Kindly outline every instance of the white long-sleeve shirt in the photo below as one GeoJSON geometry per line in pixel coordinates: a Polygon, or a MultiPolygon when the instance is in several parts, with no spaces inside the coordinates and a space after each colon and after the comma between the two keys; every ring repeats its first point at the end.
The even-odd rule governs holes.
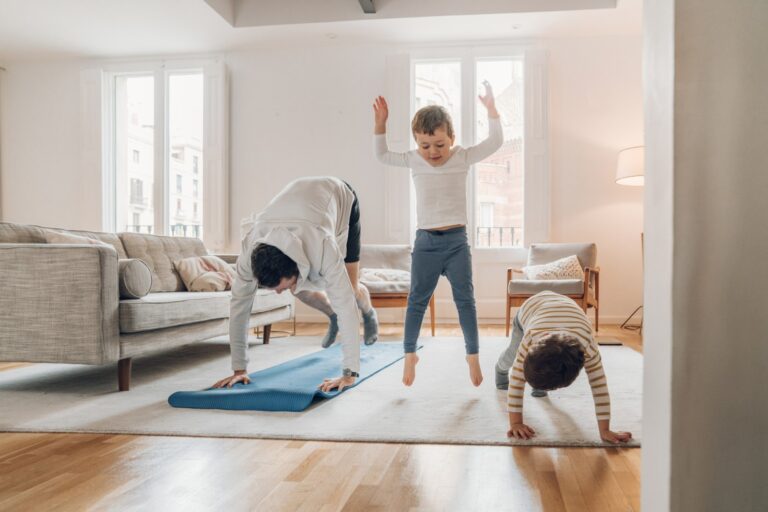
{"type": "Polygon", "coordinates": [[[404,153],[389,152],[385,134],[374,135],[374,146],[377,159],[384,164],[392,166],[410,168],[416,192],[417,218],[417,228],[422,229],[430,229],[448,226],[467,224],[467,198],[466,185],[468,173],[471,166],[487,158],[499,149],[503,143],[503,133],[500,118],[489,118],[489,136],[479,144],[468,148],[457,146],[453,148],[450,158],[442,165],[433,168],[415,149],[404,153]]]}
{"type": "Polygon", "coordinates": [[[243,234],[241,252],[237,260],[237,275],[232,287],[229,330],[232,365],[232,370],[246,370],[248,365],[247,340],[248,324],[258,285],[251,266],[251,253],[258,244],[265,243],[276,247],[296,262],[299,270],[296,291],[325,291],[338,318],[339,334],[343,355],[343,368],[359,371],[360,348],[359,343],[359,320],[355,296],[344,263],[351,210],[355,198],[353,193],[342,180],[331,177],[309,177],[293,181],[269,203],[263,211],[243,220],[241,228],[243,234]]]}

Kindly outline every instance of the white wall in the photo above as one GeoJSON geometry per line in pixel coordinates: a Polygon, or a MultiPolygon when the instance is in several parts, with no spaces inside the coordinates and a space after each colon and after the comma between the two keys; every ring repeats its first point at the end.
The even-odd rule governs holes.
{"type": "MultiPolygon", "coordinates": [[[[357,189],[362,204],[363,242],[385,242],[384,168],[371,156],[371,100],[386,89],[386,57],[399,49],[388,46],[333,45],[308,48],[274,48],[233,53],[226,56],[231,82],[231,248],[236,251],[240,219],[263,205],[290,180],[300,176],[330,174],[346,179],[357,189]]],[[[642,190],[615,185],[613,178],[618,149],[642,143],[642,97],[640,89],[640,38],[607,37],[551,40],[543,43],[549,50],[552,193],[552,241],[594,241],[598,244],[603,321],[619,322],[641,302],[640,242],[642,190]]],[[[3,136],[6,183],[3,193],[6,220],[89,229],[98,228],[98,192],[81,170],[78,151],[78,62],[12,65],[4,92],[3,124],[19,128],[3,136]],[[55,151],[36,151],[37,141],[54,140],[55,151]]],[[[506,266],[523,264],[514,260],[475,266],[475,279],[480,318],[504,319],[504,279],[506,266]]],[[[448,287],[444,280],[438,290],[439,316],[456,318],[448,287]]],[[[385,319],[402,319],[403,311],[393,310],[384,314],[385,319]]]]}
{"type": "Polygon", "coordinates": [[[95,230],[100,228],[100,183],[82,171],[80,145],[80,64],[75,61],[52,61],[41,63],[11,63],[6,65],[0,99],[2,106],[0,133],[2,137],[2,193],[3,217],[4,221],[95,230]]]}
{"type": "Polygon", "coordinates": [[[649,202],[648,230],[649,272],[647,295],[655,300],[647,312],[644,400],[643,509],[649,511],[768,511],[768,439],[768,388],[765,384],[768,361],[766,300],[768,245],[768,155],[764,149],[768,124],[768,98],[763,87],[768,77],[768,34],[768,5],[763,3],[679,0],[648,3],[646,33],[648,41],[648,142],[649,202]]]}

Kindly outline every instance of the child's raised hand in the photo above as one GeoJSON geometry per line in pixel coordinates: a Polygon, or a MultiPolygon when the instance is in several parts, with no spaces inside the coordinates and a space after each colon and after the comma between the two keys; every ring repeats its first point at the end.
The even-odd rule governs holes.
{"type": "Polygon", "coordinates": [[[488,81],[483,81],[483,85],[485,89],[485,95],[477,95],[482,104],[490,111],[495,108],[495,100],[491,86],[488,81]]]}
{"type": "Polygon", "coordinates": [[[378,96],[373,103],[373,107],[375,119],[375,124],[377,128],[385,126],[388,118],[388,106],[386,101],[383,96],[378,96]]]}

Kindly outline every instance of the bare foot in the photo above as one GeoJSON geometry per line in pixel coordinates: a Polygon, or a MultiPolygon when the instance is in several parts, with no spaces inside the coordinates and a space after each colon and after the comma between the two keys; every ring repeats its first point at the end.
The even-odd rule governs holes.
{"type": "Polygon", "coordinates": [[[479,358],[478,354],[466,355],[466,359],[469,367],[470,379],[473,385],[477,387],[482,383],[483,377],[479,362],[479,358]]]}
{"type": "Polygon", "coordinates": [[[406,353],[405,356],[403,376],[402,383],[407,386],[411,386],[415,380],[416,372],[415,374],[416,365],[419,361],[419,357],[414,353],[406,353]]]}

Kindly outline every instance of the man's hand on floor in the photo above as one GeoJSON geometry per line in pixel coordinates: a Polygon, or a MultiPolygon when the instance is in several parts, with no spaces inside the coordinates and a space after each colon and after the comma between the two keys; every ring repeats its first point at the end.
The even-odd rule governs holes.
{"type": "Polygon", "coordinates": [[[236,383],[241,382],[244,384],[248,384],[251,382],[245,370],[239,370],[235,371],[233,375],[218,381],[211,388],[221,388],[225,387],[230,388],[236,383]]]}
{"type": "Polygon", "coordinates": [[[328,379],[324,379],[323,383],[318,386],[318,390],[319,389],[324,392],[328,392],[337,387],[340,393],[344,388],[349,387],[355,383],[356,377],[338,377],[340,378],[328,379]]]}

